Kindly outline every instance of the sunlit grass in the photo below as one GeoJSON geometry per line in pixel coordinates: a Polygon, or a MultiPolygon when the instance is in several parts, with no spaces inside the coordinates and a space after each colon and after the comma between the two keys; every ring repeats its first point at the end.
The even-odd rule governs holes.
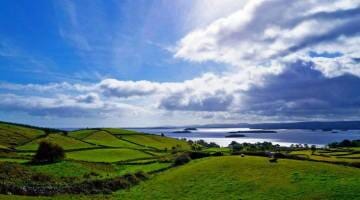
{"type": "Polygon", "coordinates": [[[127,149],[97,149],[93,150],[87,150],[72,152],[70,152],[66,154],[67,158],[76,160],[80,160],[94,162],[113,162],[129,160],[133,159],[146,158],[151,157],[151,155],[142,152],[137,150],[127,149]]]}
{"type": "Polygon", "coordinates": [[[38,147],[40,142],[45,140],[46,141],[47,141],[58,144],[66,150],[75,149],[87,148],[96,147],[94,146],[76,139],[70,137],[66,137],[59,134],[51,134],[47,136],[48,137],[38,139],[30,142],[22,146],[17,147],[17,149],[22,150],[33,150],[33,151],[37,150],[38,147]]]}
{"type": "Polygon", "coordinates": [[[119,191],[115,198],[128,199],[354,199],[359,198],[360,186],[360,170],[354,168],[316,162],[307,161],[285,160],[279,160],[278,163],[270,163],[267,158],[257,157],[246,157],[233,156],[225,157],[209,158],[193,161],[189,164],[166,171],[148,181],[144,182],[140,185],[130,189],[130,191],[119,191]]]}

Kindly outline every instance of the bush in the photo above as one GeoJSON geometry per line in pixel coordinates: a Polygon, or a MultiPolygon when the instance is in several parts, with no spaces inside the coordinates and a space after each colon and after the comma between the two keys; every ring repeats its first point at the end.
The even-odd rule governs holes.
{"type": "Polygon", "coordinates": [[[191,161],[191,159],[188,154],[182,154],[177,157],[176,158],[174,162],[174,166],[178,166],[183,165],[191,161]]]}
{"type": "Polygon", "coordinates": [[[65,153],[62,147],[56,144],[50,143],[52,142],[43,141],[41,142],[40,143],[38,149],[34,157],[33,158],[33,163],[52,163],[60,161],[64,159],[65,157],[65,153]]]}
{"type": "Polygon", "coordinates": [[[213,153],[212,156],[223,156],[224,155],[223,152],[218,152],[220,151],[213,153]]]}
{"type": "Polygon", "coordinates": [[[188,155],[191,159],[198,159],[206,157],[209,157],[210,155],[210,153],[203,152],[193,151],[191,152],[189,152],[188,155]]]}

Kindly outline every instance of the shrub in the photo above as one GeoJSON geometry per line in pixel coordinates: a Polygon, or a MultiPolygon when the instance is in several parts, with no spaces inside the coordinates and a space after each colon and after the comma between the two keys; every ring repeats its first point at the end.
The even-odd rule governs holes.
{"type": "Polygon", "coordinates": [[[314,154],[316,150],[316,146],[315,145],[311,145],[311,149],[312,155],[314,154]]]}
{"type": "Polygon", "coordinates": [[[142,180],[145,180],[149,178],[149,175],[146,173],[142,171],[139,171],[135,173],[135,176],[142,180]]]}
{"type": "Polygon", "coordinates": [[[191,159],[188,154],[182,154],[177,157],[176,158],[174,162],[174,166],[178,166],[183,165],[191,161],[191,159]]]}
{"type": "Polygon", "coordinates": [[[62,147],[56,144],[46,141],[41,141],[43,142],[40,142],[38,149],[34,157],[33,158],[33,163],[52,163],[60,161],[64,159],[65,157],[65,153],[62,147]]]}
{"type": "Polygon", "coordinates": [[[210,155],[210,153],[202,152],[194,151],[192,151],[188,153],[188,156],[192,159],[198,159],[206,157],[209,157],[210,155]]]}
{"type": "Polygon", "coordinates": [[[40,173],[35,173],[37,174],[32,175],[31,180],[37,182],[47,182],[51,181],[52,177],[48,175],[40,173]]]}
{"type": "Polygon", "coordinates": [[[223,153],[218,151],[218,152],[213,153],[212,156],[223,156],[224,154],[223,153]]]}

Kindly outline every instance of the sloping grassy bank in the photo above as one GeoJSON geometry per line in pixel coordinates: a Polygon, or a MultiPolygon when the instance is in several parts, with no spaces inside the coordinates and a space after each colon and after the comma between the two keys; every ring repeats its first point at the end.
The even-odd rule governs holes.
{"type": "Polygon", "coordinates": [[[341,166],[316,162],[291,160],[282,159],[275,163],[270,163],[267,158],[247,156],[246,157],[234,156],[225,156],[219,157],[206,158],[194,161],[186,165],[168,170],[148,181],[144,182],[138,186],[132,188],[128,191],[121,191],[116,194],[115,198],[122,199],[360,199],[360,170],[355,168],[341,166]]]}

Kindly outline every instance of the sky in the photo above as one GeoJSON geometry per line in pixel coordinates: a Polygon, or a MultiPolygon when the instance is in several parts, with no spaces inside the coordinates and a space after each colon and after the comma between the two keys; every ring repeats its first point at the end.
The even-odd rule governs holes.
{"type": "Polygon", "coordinates": [[[360,0],[256,0],[194,0],[190,1],[176,0],[90,0],[40,0],[36,1],[18,0],[1,0],[0,5],[0,120],[50,127],[135,127],[221,123],[355,120],[360,120],[360,0]]]}

